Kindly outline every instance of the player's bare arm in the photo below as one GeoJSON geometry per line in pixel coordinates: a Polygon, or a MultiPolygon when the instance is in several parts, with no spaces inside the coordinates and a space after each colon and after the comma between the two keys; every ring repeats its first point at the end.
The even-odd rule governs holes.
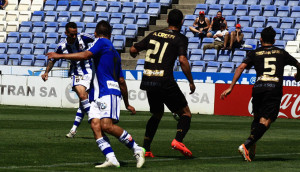
{"type": "Polygon", "coordinates": [[[188,60],[187,59],[185,56],[179,56],[179,60],[181,67],[181,68],[183,72],[187,78],[189,82],[190,88],[190,92],[191,90],[190,94],[193,94],[194,93],[196,88],[194,84],[193,78],[191,72],[191,71],[188,60]]]}
{"type": "Polygon", "coordinates": [[[224,90],[220,97],[222,99],[223,99],[232,92],[233,89],[236,83],[240,77],[242,73],[247,66],[247,64],[246,63],[242,63],[236,70],[234,76],[232,80],[232,82],[228,89],[224,90]]]}
{"type": "Polygon", "coordinates": [[[130,54],[134,59],[139,53],[139,52],[133,45],[130,49],[130,54]]]}
{"type": "Polygon", "coordinates": [[[120,77],[118,81],[120,88],[123,99],[126,109],[130,111],[132,114],[132,115],[136,114],[135,108],[129,104],[128,97],[128,91],[126,82],[124,78],[122,77],[120,77]]]}
{"type": "Polygon", "coordinates": [[[49,60],[48,65],[47,65],[45,73],[41,76],[44,81],[47,81],[48,79],[48,75],[49,73],[52,69],[56,61],[56,60],[51,61],[53,60],[49,60]]]}
{"type": "Polygon", "coordinates": [[[53,52],[47,53],[48,59],[59,59],[63,58],[64,59],[75,60],[79,61],[82,60],[86,60],[90,59],[93,55],[92,52],[88,51],[84,51],[82,52],[67,54],[60,54],[53,52]]]}

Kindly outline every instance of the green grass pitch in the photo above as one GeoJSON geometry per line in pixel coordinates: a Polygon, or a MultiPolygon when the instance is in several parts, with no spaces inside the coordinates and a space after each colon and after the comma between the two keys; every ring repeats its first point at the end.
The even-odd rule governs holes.
{"type": "MultiPolygon", "coordinates": [[[[67,134],[72,125],[75,115],[76,109],[46,108],[36,107],[8,106],[0,105],[0,171],[120,171],[187,171],[299,171],[300,167],[300,120],[290,119],[278,119],[271,127],[257,145],[257,150],[256,159],[250,163],[243,161],[237,150],[238,146],[248,137],[252,118],[248,117],[216,116],[194,114],[192,119],[191,128],[184,141],[188,148],[193,152],[194,158],[188,159],[182,156],[178,151],[172,150],[170,145],[175,136],[177,122],[173,118],[170,113],[166,113],[161,122],[157,133],[152,145],[152,150],[156,158],[146,158],[146,163],[142,169],[136,169],[133,153],[120,143],[116,138],[110,137],[112,147],[115,152],[117,157],[121,164],[121,168],[95,169],[94,165],[103,162],[105,159],[101,152],[97,147],[86,117],[78,130],[76,137],[72,139],[65,138],[65,134],[67,134]]],[[[146,123],[150,116],[149,112],[139,112],[133,116],[127,112],[122,111],[119,125],[125,129],[131,134],[138,144],[142,145],[146,123]]]]}

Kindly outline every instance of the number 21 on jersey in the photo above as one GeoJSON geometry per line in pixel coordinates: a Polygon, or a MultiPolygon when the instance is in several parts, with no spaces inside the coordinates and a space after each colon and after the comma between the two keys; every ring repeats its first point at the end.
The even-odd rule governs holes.
{"type": "MultiPolygon", "coordinates": [[[[146,56],[145,61],[151,63],[155,63],[157,58],[157,56],[156,56],[158,53],[161,46],[161,43],[155,40],[150,39],[149,43],[154,45],[155,46],[154,49],[148,49],[146,53],[146,56]],[[152,58],[149,56],[154,55],[155,58],[152,58]]],[[[163,46],[160,53],[159,54],[159,58],[157,62],[158,63],[162,63],[162,62],[164,55],[165,52],[168,45],[168,44],[166,41],[163,45],[163,46]]]]}

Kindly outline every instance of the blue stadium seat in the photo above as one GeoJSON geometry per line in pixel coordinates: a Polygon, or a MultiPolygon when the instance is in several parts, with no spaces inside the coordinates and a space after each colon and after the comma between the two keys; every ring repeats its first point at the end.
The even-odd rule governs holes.
{"type": "Polygon", "coordinates": [[[34,55],[29,54],[25,54],[21,59],[20,65],[23,66],[32,66],[34,62],[34,55]]]}
{"type": "Polygon", "coordinates": [[[137,15],[133,13],[126,13],[124,17],[123,24],[135,24],[136,22],[137,15]]]}
{"type": "Polygon", "coordinates": [[[54,52],[57,46],[57,44],[51,44],[48,46],[47,53],[52,52],[54,52]]]}
{"type": "Polygon", "coordinates": [[[33,54],[36,55],[44,55],[46,52],[47,48],[47,44],[41,44],[39,43],[35,45],[34,52],[33,54]]]}
{"type": "Polygon", "coordinates": [[[46,33],[53,32],[57,32],[58,28],[58,22],[47,22],[47,27],[46,25],[45,31],[46,33]]]}
{"type": "Polygon", "coordinates": [[[124,2],[123,5],[123,7],[121,11],[123,13],[132,13],[134,9],[134,5],[136,5],[132,2],[124,2]]]}
{"type": "Polygon", "coordinates": [[[58,33],[47,33],[46,39],[45,43],[50,44],[54,44],[58,43],[58,33]]]}
{"type": "Polygon", "coordinates": [[[276,47],[284,49],[286,45],[286,41],[284,40],[276,40],[274,44],[275,47],[276,45],[276,47]]]}
{"type": "Polygon", "coordinates": [[[293,6],[291,12],[291,17],[298,18],[300,17],[300,6],[293,6]]]}
{"type": "Polygon", "coordinates": [[[218,72],[223,73],[233,73],[234,67],[234,63],[232,62],[224,62],[221,64],[220,71],[218,72]]]}
{"type": "Polygon", "coordinates": [[[220,66],[220,62],[211,61],[210,60],[207,64],[206,72],[214,72],[214,73],[219,71],[220,66]]]}
{"type": "Polygon", "coordinates": [[[227,26],[230,27],[235,27],[235,26],[237,22],[237,16],[226,16],[225,19],[227,22],[227,26]]]}
{"type": "Polygon", "coordinates": [[[290,13],[290,7],[288,6],[279,6],[278,8],[277,17],[288,17],[290,13]]]}
{"type": "Polygon", "coordinates": [[[269,17],[266,24],[266,27],[272,26],[273,28],[277,28],[278,27],[280,22],[280,18],[278,17],[269,17]]]}
{"type": "MultiPolygon", "coordinates": [[[[232,26],[228,28],[228,32],[230,32],[230,33],[236,30],[236,27],[234,26],[232,26]]],[[[243,27],[242,24],[241,26],[243,27]]]]}
{"type": "Polygon", "coordinates": [[[272,5],[273,1],[274,0],[261,0],[259,4],[262,5],[266,6],[267,5],[272,5]]]}
{"type": "Polygon", "coordinates": [[[159,3],[150,3],[149,5],[148,12],[147,13],[151,15],[149,16],[153,16],[157,17],[160,13],[161,8],[161,4],[159,3]]]}
{"type": "Polygon", "coordinates": [[[145,59],[138,59],[137,62],[136,69],[134,70],[144,70],[144,67],[145,59]]]}
{"type": "Polygon", "coordinates": [[[201,11],[204,11],[206,14],[208,11],[208,5],[206,4],[197,4],[194,12],[194,15],[199,15],[200,10],[201,11]]]}
{"type": "Polygon", "coordinates": [[[256,49],[256,48],[258,44],[258,40],[254,39],[246,39],[245,41],[245,45],[250,45],[253,47],[251,48],[243,48],[247,50],[252,50],[256,49]]]}
{"type": "Polygon", "coordinates": [[[20,43],[10,43],[9,45],[8,43],[7,54],[19,54],[20,50],[20,43]]]}
{"type": "Polygon", "coordinates": [[[284,33],[282,39],[283,40],[290,41],[294,41],[296,37],[297,33],[297,29],[284,29],[284,33]]]}
{"type": "Polygon", "coordinates": [[[206,4],[218,4],[218,1],[220,0],[206,0],[205,3],[206,4]]]}
{"type": "Polygon", "coordinates": [[[113,24],[112,29],[112,35],[123,35],[125,30],[125,28],[124,24],[113,24]]]}
{"type": "Polygon", "coordinates": [[[146,0],[145,2],[149,3],[147,4],[149,5],[151,3],[156,3],[160,0],[146,0]]]}
{"type": "Polygon", "coordinates": [[[116,24],[122,23],[123,19],[123,14],[121,13],[113,13],[111,14],[110,23],[111,25],[116,24]]]}
{"type": "Polygon", "coordinates": [[[37,54],[34,64],[34,66],[46,66],[47,64],[47,56],[40,54],[38,56],[37,54]]]}
{"type": "Polygon", "coordinates": [[[71,0],[70,5],[69,11],[73,11],[71,12],[76,11],[81,11],[82,5],[82,1],[72,1],[71,0]]]}
{"type": "Polygon", "coordinates": [[[188,49],[198,49],[199,47],[200,41],[199,37],[190,37],[188,40],[188,49]]]}
{"type": "Polygon", "coordinates": [[[45,26],[46,26],[45,22],[33,22],[33,25],[32,32],[44,32],[45,26]]]}
{"type": "Polygon", "coordinates": [[[209,7],[209,13],[208,11],[207,15],[216,16],[217,12],[220,11],[221,11],[221,5],[217,4],[211,4],[209,7]]]}
{"type": "Polygon", "coordinates": [[[97,16],[96,12],[92,11],[88,11],[87,13],[86,11],[84,18],[83,17],[83,22],[88,23],[95,22],[96,20],[96,16],[97,16]]]}
{"type": "Polygon", "coordinates": [[[205,68],[205,62],[203,61],[194,61],[192,64],[191,71],[194,72],[204,72],[205,68]]]}
{"type": "Polygon", "coordinates": [[[121,2],[116,1],[112,1],[112,3],[111,1],[108,9],[108,12],[112,13],[116,13],[121,11],[121,2]]]}
{"type": "Polygon", "coordinates": [[[98,0],[97,5],[95,9],[96,12],[107,12],[108,10],[108,2],[106,1],[99,1],[98,0]]]}
{"type": "Polygon", "coordinates": [[[36,44],[39,43],[44,43],[45,41],[45,33],[43,32],[36,32],[35,34],[34,32],[33,41],[32,42],[36,44]]]}
{"type": "Polygon", "coordinates": [[[85,23],[83,22],[76,22],[77,28],[78,33],[81,33],[85,28],[85,23]]]}
{"type": "Polygon", "coordinates": [[[276,6],[274,5],[266,5],[264,8],[263,16],[269,17],[277,15],[276,14],[276,6]]]}
{"type": "Polygon", "coordinates": [[[300,29],[300,18],[296,18],[295,24],[294,28],[296,29],[300,29]]]}
{"type": "Polygon", "coordinates": [[[137,36],[138,32],[138,26],[135,24],[127,24],[126,27],[124,35],[128,38],[135,38],[137,36]]]}
{"type": "Polygon", "coordinates": [[[33,53],[34,45],[30,43],[24,43],[21,48],[20,54],[32,54],[33,53]]]}
{"type": "Polygon", "coordinates": [[[159,2],[160,2],[162,6],[170,7],[172,2],[172,0],[159,0],[159,2]]]}
{"type": "Polygon", "coordinates": [[[95,30],[97,23],[87,23],[85,29],[86,30],[83,32],[87,33],[92,34],[96,31],[95,30]]]}
{"type": "Polygon", "coordinates": [[[253,27],[244,27],[242,30],[244,35],[244,39],[250,39],[254,37],[254,32],[255,32],[253,27]]]}
{"type": "Polygon", "coordinates": [[[276,40],[281,39],[282,39],[283,33],[283,29],[278,28],[274,28],[274,29],[276,33],[276,37],[275,38],[276,40]]]}
{"type": "Polygon", "coordinates": [[[32,32],[22,32],[20,36],[20,43],[31,43],[32,41],[32,36],[33,38],[32,32]]]}
{"type": "Polygon", "coordinates": [[[46,1],[44,5],[44,11],[55,11],[56,7],[57,3],[56,5],[56,1],[46,1]]]}
{"type": "Polygon", "coordinates": [[[263,16],[254,16],[253,20],[252,27],[257,27],[255,28],[260,27],[264,27],[265,25],[266,18],[263,16]]]}
{"type": "Polygon", "coordinates": [[[59,67],[64,68],[69,68],[70,65],[68,64],[70,64],[69,61],[68,61],[65,59],[61,59],[61,61],[59,67]]]}
{"type": "Polygon", "coordinates": [[[102,21],[100,20],[109,21],[110,19],[110,13],[106,12],[99,12],[97,20],[97,22],[102,21]]]}
{"type": "Polygon", "coordinates": [[[292,18],[287,17],[283,17],[281,21],[281,23],[280,28],[284,29],[293,28],[294,24],[294,19],[292,18]]]}
{"type": "Polygon", "coordinates": [[[227,50],[221,50],[219,53],[219,55],[217,61],[222,62],[229,62],[231,59],[231,51],[227,50]]]}
{"type": "Polygon", "coordinates": [[[57,21],[57,12],[55,11],[48,11],[47,10],[46,15],[44,19],[45,22],[53,22],[57,21]]]}
{"type": "Polygon", "coordinates": [[[234,15],[235,9],[235,5],[231,4],[227,4],[223,5],[222,15],[226,16],[227,17],[229,15],[234,15]]]}
{"type": "Polygon", "coordinates": [[[256,33],[254,38],[256,39],[260,39],[261,35],[261,33],[264,28],[256,28],[256,33]]]}
{"type": "Polygon", "coordinates": [[[214,38],[210,38],[204,37],[206,38],[203,38],[201,45],[201,49],[203,49],[203,46],[207,44],[210,44],[214,42],[214,38]]]}
{"type": "Polygon", "coordinates": [[[34,11],[32,15],[31,20],[32,22],[37,21],[44,21],[44,14],[45,16],[44,11],[34,11]]]}
{"type": "Polygon", "coordinates": [[[249,5],[258,5],[259,0],[247,0],[246,4],[249,5]]]}
{"type": "Polygon", "coordinates": [[[182,26],[180,32],[181,34],[185,35],[186,31],[186,27],[184,26],[182,26]]]}
{"type": "Polygon", "coordinates": [[[8,54],[0,54],[0,65],[6,65],[7,63],[7,58],[8,60],[7,55],[8,54]]]}
{"type": "Polygon", "coordinates": [[[216,61],[217,57],[217,53],[215,49],[208,49],[204,52],[203,53],[203,60],[206,61],[216,61]]]}
{"type": "Polygon", "coordinates": [[[22,21],[22,22],[19,27],[19,32],[31,32],[32,30],[32,22],[30,21],[22,21]]]}
{"type": "Polygon", "coordinates": [[[251,5],[250,7],[249,14],[247,15],[252,16],[260,16],[262,13],[262,6],[260,5],[251,5]]]}
{"type": "Polygon", "coordinates": [[[248,5],[237,5],[236,7],[236,11],[235,15],[241,16],[245,16],[248,15],[248,5]]]}
{"type": "Polygon", "coordinates": [[[86,12],[89,11],[94,11],[95,9],[95,1],[84,1],[82,8],[82,11],[86,12]]]}
{"type": "Polygon", "coordinates": [[[251,19],[252,21],[251,16],[242,16],[239,18],[239,22],[238,23],[243,27],[248,27],[252,24],[251,19]]]}
{"type": "Polygon", "coordinates": [[[7,65],[16,65],[14,66],[20,65],[21,57],[21,55],[19,54],[10,54],[9,56],[7,65]]]}
{"type": "Polygon", "coordinates": [[[83,12],[81,11],[77,11],[79,12],[72,12],[70,20],[70,22],[78,22],[82,21],[83,16],[83,12]]]}
{"type": "Polygon", "coordinates": [[[7,43],[0,43],[0,54],[6,54],[7,52],[7,43]]]}
{"type": "Polygon", "coordinates": [[[112,42],[114,46],[117,50],[123,50],[125,46],[126,41],[126,37],[123,35],[115,35],[113,38],[113,42],[112,42]]]}
{"type": "Polygon", "coordinates": [[[199,49],[192,49],[191,52],[189,60],[193,61],[197,61],[202,60],[203,51],[199,49]]]}
{"type": "Polygon", "coordinates": [[[275,5],[278,7],[287,5],[286,4],[286,0],[275,0],[274,2],[274,6],[275,5]]]}
{"type": "Polygon", "coordinates": [[[60,22],[58,28],[58,33],[60,33],[60,34],[65,32],[65,27],[68,22],[60,22]]]}
{"type": "Polygon", "coordinates": [[[19,41],[20,36],[19,32],[10,32],[7,34],[7,38],[6,42],[9,43],[18,43],[19,41]]]}
{"type": "Polygon", "coordinates": [[[69,8],[69,1],[59,1],[57,2],[56,11],[67,11],[69,8]]]}
{"type": "Polygon", "coordinates": [[[219,0],[219,3],[217,3],[223,5],[227,4],[231,4],[232,2],[232,0],[219,0]]]}
{"type": "Polygon", "coordinates": [[[299,6],[299,0],[288,0],[287,5],[288,6],[292,7],[295,6],[299,6]]]}
{"type": "Polygon", "coordinates": [[[246,51],[237,51],[239,50],[235,51],[232,58],[232,62],[242,62],[245,57],[246,57],[246,51]]]}
{"type": "Polygon", "coordinates": [[[147,13],[148,7],[148,6],[146,2],[140,2],[136,3],[134,11],[134,13],[138,14],[142,14],[147,13]]]}
{"type": "Polygon", "coordinates": [[[137,18],[137,22],[136,23],[139,27],[143,27],[144,28],[148,26],[149,24],[150,19],[150,15],[148,14],[138,14],[137,18]]]}
{"type": "Polygon", "coordinates": [[[241,4],[245,4],[245,1],[247,0],[233,0],[232,3],[232,4],[236,5],[241,4]]]}
{"type": "Polygon", "coordinates": [[[57,22],[68,22],[70,18],[70,14],[71,15],[69,11],[60,11],[58,15],[57,22]]]}
{"type": "Polygon", "coordinates": [[[194,20],[195,22],[196,16],[194,15],[185,15],[183,25],[186,26],[193,26],[194,20]]]}

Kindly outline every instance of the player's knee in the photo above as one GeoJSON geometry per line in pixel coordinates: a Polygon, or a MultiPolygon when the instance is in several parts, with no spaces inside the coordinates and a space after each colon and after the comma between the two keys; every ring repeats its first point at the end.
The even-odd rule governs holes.
{"type": "Polygon", "coordinates": [[[84,93],[78,93],[78,96],[81,101],[84,100],[88,99],[88,95],[85,91],[84,93]]]}
{"type": "Polygon", "coordinates": [[[112,134],[113,126],[113,125],[105,123],[102,123],[101,126],[102,131],[103,131],[110,134],[111,132],[112,134]]]}
{"type": "Polygon", "coordinates": [[[101,121],[92,120],[91,123],[91,128],[94,132],[101,131],[100,122],[101,121]]]}

